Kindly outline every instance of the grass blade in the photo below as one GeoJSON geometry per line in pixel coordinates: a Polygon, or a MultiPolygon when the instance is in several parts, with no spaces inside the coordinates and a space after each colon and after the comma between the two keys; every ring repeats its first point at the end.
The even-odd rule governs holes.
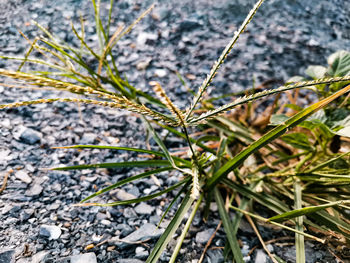
{"type": "Polygon", "coordinates": [[[283,134],[289,129],[295,126],[320,109],[324,107],[331,102],[337,98],[344,94],[350,90],[350,85],[349,85],[338,91],[332,95],[310,106],[296,114],[290,118],[284,123],[276,127],[242,151],[237,155],[220,168],[208,181],[208,187],[214,186],[219,180],[225,176],[231,171],[238,167],[243,163],[245,159],[258,150],[283,134]]]}
{"type": "Polygon", "coordinates": [[[144,161],[133,161],[129,162],[109,163],[88,164],[86,165],[76,165],[72,166],[62,167],[51,168],[50,170],[76,170],[98,168],[114,168],[135,167],[155,167],[170,166],[170,165],[169,161],[165,160],[148,160],[144,161]]]}
{"type": "Polygon", "coordinates": [[[216,202],[218,206],[219,213],[222,220],[223,224],[231,249],[232,250],[235,261],[239,263],[244,263],[243,256],[241,252],[239,244],[235,234],[233,234],[233,226],[230,219],[228,214],[225,208],[224,202],[218,188],[214,188],[214,194],[216,202]]]}
{"type": "Polygon", "coordinates": [[[121,186],[123,185],[149,176],[155,174],[165,171],[169,171],[173,169],[174,168],[165,167],[167,168],[161,168],[153,170],[138,174],[139,175],[132,176],[125,179],[117,182],[113,184],[98,191],[82,200],[81,203],[85,202],[95,197],[103,194],[111,190],[121,186]]]}
{"type": "Polygon", "coordinates": [[[159,239],[152,251],[150,255],[147,259],[145,263],[156,263],[169,242],[172,239],[173,235],[181,223],[185,215],[190,208],[194,200],[190,197],[190,192],[189,190],[181,204],[181,205],[174,216],[172,220],[169,224],[165,231],[159,239]]]}
{"type": "Polygon", "coordinates": [[[138,198],[134,199],[127,200],[123,201],[119,201],[110,203],[103,203],[105,204],[99,203],[85,203],[77,204],[74,206],[104,206],[102,207],[110,206],[125,205],[142,202],[147,201],[162,195],[171,191],[179,187],[187,182],[192,178],[188,177],[178,183],[168,188],[153,194],[138,198]]]}
{"type": "Polygon", "coordinates": [[[318,211],[323,210],[330,207],[347,204],[350,204],[350,200],[343,200],[341,201],[332,202],[325,204],[316,206],[312,206],[306,207],[299,209],[297,209],[269,218],[268,221],[282,222],[296,217],[306,215],[312,213],[314,213],[318,211]]]}

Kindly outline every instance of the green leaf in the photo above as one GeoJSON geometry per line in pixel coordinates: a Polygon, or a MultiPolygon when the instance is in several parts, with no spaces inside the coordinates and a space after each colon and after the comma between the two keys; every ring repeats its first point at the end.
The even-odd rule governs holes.
{"type": "Polygon", "coordinates": [[[214,194],[216,202],[218,206],[219,213],[227,236],[235,261],[239,263],[244,263],[243,256],[241,252],[239,244],[236,235],[232,233],[234,233],[233,229],[234,229],[230,218],[226,210],[224,202],[220,193],[217,187],[215,187],[214,190],[214,194]]]}
{"type": "Polygon", "coordinates": [[[316,65],[311,65],[305,70],[305,74],[306,74],[312,78],[315,79],[319,79],[324,78],[327,71],[327,68],[322,66],[316,65]]]}
{"type": "Polygon", "coordinates": [[[111,163],[101,163],[95,164],[79,165],[63,167],[51,168],[51,170],[74,170],[98,168],[114,168],[135,167],[155,167],[170,166],[170,165],[169,161],[165,160],[147,160],[145,161],[133,161],[129,162],[111,163]]]}
{"type": "Polygon", "coordinates": [[[190,208],[194,200],[190,197],[190,191],[188,191],[188,192],[183,200],[181,205],[177,211],[175,215],[162,235],[157,242],[151,253],[147,259],[145,263],[156,263],[169,242],[172,239],[175,232],[178,228],[183,219],[187,212],[190,208]]]}
{"type": "Polygon", "coordinates": [[[296,133],[291,133],[281,136],[281,139],[288,144],[296,148],[306,150],[313,150],[313,146],[311,145],[308,137],[306,134],[298,132],[294,132],[296,133]]]}
{"type": "Polygon", "coordinates": [[[268,221],[282,222],[296,217],[302,216],[322,210],[326,209],[327,208],[344,204],[349,204],[350,200],[342,200],[344,201],[331,202],[326,204],[315,206],[304,207],[304,208],[294,210],[269,218],[268,221]]]}
{"type": "Polygon", "coordinates": [[[150,176],[150,175],[160,173],[160,172],[172,170],[174,168],[167,167],[165,168],[161,168],[149,171],[133,176],[127,178],[123,180],[117,182],[109,186],[98,191],[82,200],[81,203],[85,202],[88,200],[105,193],[113,189],[123,185],[131,182],[137,180],[150,176]]]}
{"type": "Polygon", "coordinates": [[[343,50],[341,50],[331,55],[328,59],[328,64],[330,65],[330,69],[328,70],[328,74],[331,76],[336,76],[334,77],[349,75],[350,71],[350,52],[343,50]]]}
{"type": "Polygon", "coordinates": [[[209,188],[215,185],[224,177],[231,171],[238,167],[252,154],[269,143],[283,134],[289,129],[295,126],[317,111],[321,109],[337,98],[344,94],[350,90],[350,85],[349,85],[330,96],[308,107],[287,120],[285,123],[281,124],[273,129],[262,137],[254,142],[249,146],[238,154],[224,165],[208,180],[207,187],[209,188]]]}

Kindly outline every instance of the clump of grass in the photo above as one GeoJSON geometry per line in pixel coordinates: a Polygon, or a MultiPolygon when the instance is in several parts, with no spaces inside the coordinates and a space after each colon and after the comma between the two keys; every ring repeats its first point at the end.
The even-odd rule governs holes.
{"type": "MultiPolygon", "coordinates": [[[[349,240],[348,214],[349,192],[347,186],[349,179],[349,161],[348,152],[338,151],[330,153],[326,147],[344,133],[336,134],[349,125],[344,121],[340,124],[329,126],[333,119],[322,120],[317,113],[327,112],[327,108],[340,109],[349,108],[348,97],[342,99],[350,89],[350,75],[343,69],[348,67],[347,60],[334,59],[327,74],[319,75],[313,80],[300,80],[275,89],[271,89],[238,98],[220,107],[207,109],[199,105],[207,88],[238,39],[262,4],[263,0],[257,1],[212,68],[195,95],[192,103],[187,109],[180,109],[173,103],[158,82],[150,82],[156,96],[145,93],[134,87],[119,73],[112,51],[118,41],[134,27],[154,6],[142,13],[128,28],[120,27],[111,35],[109,31],[113,4],[111,0],[107,26],[103,27],[100,17],[100,1],[93,1],[99,46],[97,51],[89,47],[85,40],[84,24],[80,35],[72,24],[72,31],[82,45],[79,50],[54,37],[44,27],[37,25],[46,35],[29,42],[31,46],[24,58],[2,57],[22,61],[18,71],[0,70],[0,75],[13,79],[14,83],[1,83],[2,86],[21,87],[25,84],[34,87],[48,87],[77,94],[84,98],[72,97],[19,102],[1,105],[2,109],[58,101],[91,104],[137,112],[158,145],[158,151],[125,147],[84,145],[66,146],[60,148],[79,149],[111,149],[146,153],[159,158],[140,161],[90,164],[53,168],[53,170],[70,170],[125,167],[153,167],[150,170],[117,182],[87,197],[78,206],[110,206],[131,204],[152,199],[175,189],[180,191],[164,213],[164,217],[177,200],[183,199],[167,228],[154,247],[146,262],[157,262],[162,253],[185,217],[186,213],[190,213],[169,262],[175,262],[186,234],[202,202],[209,204],[213,200],[217,203],[220,215],[228,240],[228,248],[236,262],[244,262],[238,241],[237,230],[243,215],[247,217],[263,246],[274,262],[283,262],[278,257],[269,252],[252,218],[294,232],[296,237],[297,262],[305,262],[304,237],[323,243],[330,239],[327,235],[340,239],[349,240]],[[319,101],[303,108],[294,101],[288,106],[294,110],[292,115],[285,114],[284,107],[278,104],[277,98],[271,112],[273,123],[276,127],[265,129],[264,133],[250,128],[247,122],[231,118],[227,112],[240,105],[246,105],[248,110],[258,99],[288,91],[295,91],[306,87],[317,89],[320,94],[319,101]],[[162,172],[176,170],[183,174],[179,182],[156,193],[131,200],[106,203],[90,202],[91,199],[123,185],[162,172]],[[153,127],[154,124],[183,139],[188,146],[189,155],[177,157],[171,154],[153,127]],[[215,135],[208,136],[203,130],[202,137],[194,139],[189,132],[189,125],[201,128],[210,127],[216,129],[215,135]],[[250,209],[253,203],[258,203],[268,208],[275,216],[263,218],[250,209]],[[47,67],[48,71],[25,73],[20,71],[25,62],[47,67]],[[88,53],[97,63],[97,68],[91,67],[84,58],[88,53]],[[44,55],[45,60],[32,58],[31,54],[34,50],[44,55]],[[236,210],[236,216],[231,218],[228,209],[236,210]],[[254,165],[244,165],[248,159],[254,159],[254,165]]],[[[203,215],[208,216],[209,208],[206,204],[203,215]]],[[[265,128],[270,118],[263,123],[265,128]]]]}

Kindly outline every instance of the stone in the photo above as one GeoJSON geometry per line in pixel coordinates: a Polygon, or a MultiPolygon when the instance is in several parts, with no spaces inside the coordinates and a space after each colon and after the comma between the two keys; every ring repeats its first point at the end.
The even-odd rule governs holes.
{"type": "Polygon", "coordinates": [[[137,197],[129,193],[122,189],[117,189],[116,191],[112,193],[113,192],[109,193],[112,195],[115,194],[115,197],[119,200],[124,201],[132,199],[134,199],[137,197]]]}
{"type": "Polygon", "coordinates": [[[29,209],[24,209],[20,214],[20,220],[22,221],[26,221],[33,215],[35,210],[31,208],[27,208],[29,209]]]}
{"type": "Polygon", "coordinates": [[[124,248],[130,245],[129,243],[124,243],[127,242],[135,242],[144,240],[149,239],[157,238],[162,234],[164,230],[156,227],[154,224],[147,223],[141,226],[141,227],[124,238],[121,240],[126,242],[117,242],[117,244],[120,248],[124,248]]]}
{"type": "Polygon", "coordinates": [[[265,252],[261,249],[257,249],[256,254],[255,261],[253,262],[258,263],[267,263],[268,261],[268,257],[265,252]]]}
{"type": "Polygon", "coordinates": [[[111,221],[107,220],[108,219],[103,219],[102,221],[101,219],[101,224],[108,226],[111,225],[111,221]]]}
{"type": "Polygon", "coordinates": [[[137,259],[133,259],[129,258],[131,259],[119,259],[118,258],[117,263],[142,263],[145,262],[137,259]]]}
{"type": "Polygon", "coordinates": [[[38,184],[34,184],[31,188],[26,191],[25,194],[27,196],[29,196],[33,197],[38,196],[42,193],[43,189],[43,187],[42,186],[38,184]]]}
{"type": "Polygon", "coordinates": [[[135,207],[135,212],[138,214],[144,215],[148,215],[152,214],[152,213],[155,209],[155,208],[143,202],[142,202],[135,207]]]}
{"type": "Polygon", "coordinates": [[[163,69],[156,69],[154,74],[156,74],[154,75],[160,78],[162,78],[166,76],[167,74],[167,70],[163,69]]]}
{"type": "Polygon", "coordinates": [[[97,263],[97,258],[95,254],[96,253],[91,252],[89,253],[82,254],[71,256],[70,259],[70,263],[97,263]]]}
{"type": "Polygon", "coordinates": [[[197,21],[191,20],[185,20],[181,22],[178,29],[180,32],[187,31],[191,31],[195,29],[200,27],[201,26],[197,21]]]}
{"type": "Polygon", "coordinates": [[[30,184],[32,182],[32,178],[24,171],[22,170],[20,170],[16,172],[15,175],[16,178],[27,184],[30,184]]]}
{"type": "Polygon", "coordinates": [[[61,235],[62,231],[60,227],[53,225],[43,225],[40,227],[39,234],[42,237],[48,238],[46,239],[53,240],[58,239],[61,235]]]}
{"type": "Polygon", "coordinates": [[[6,249],[8,250],[5,250],[1,252],[0,253],[0,263],[14,263],[15,261],[15,250],[10,249],[6,249]]]}
{"type": "Polygon", "coordinates": [[[46,262],[46,261],[49,257],[49,251],[42,250],[44,251],[41,251],[33,255],[30,262],[35,263],[39,263],[46,262]]]}
{"type": "Polygon", "coordinates": [[[207,229],[203,231],[199,232],[196,234],[196,238],[195,238],[197,243],[199,243],[203,244],[207,243],[211,236],[214,232],[215,230],[212,228],[208,228],[210,229],[207,229]]]}
{"type": "Polygon", "coordinates": [[[41,140],[42,134],[30,128],[27,128],[23,130],[23,131],[20,135],[20,137],[19,137],[21,141],[27,144],[33,145],[40,142],[41,140]]]}
{"type": "Polygon", "coordinates": [[[97,139],[97,135],[93,133],[84,133],[80,141],[80,144],[84,144],[85,145],[90,144],[94,144],[96,139],[97,139]]]}

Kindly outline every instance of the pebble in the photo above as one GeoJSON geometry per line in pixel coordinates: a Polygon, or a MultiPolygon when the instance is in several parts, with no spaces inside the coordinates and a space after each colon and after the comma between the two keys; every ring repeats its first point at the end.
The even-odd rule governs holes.
{"type": "MultiPolygon", "coordinates": [[[[156,227],[154,224],[147,223],[141,226],[141,227],[124,238],[121,240],[128,242],[134,242],[149,239],[157,238],[162,234],[164,230],[156,227]]],[[[130,244],[124,242],[120,242],[117,244],[120,248],[124,248],[130,245],[130,244]]]]}
{"type": "Polygon", "coordinates": [[[152,214],[152,213],[155,209],[155,207],[153,206],[151,206],[143,202],[139,203],[135,208],[135,212],[138,214],[144,215],[148,215],[152,214]]]}
{"type": "Polygon", "coordinates": [[[61,235],[62,231],[60,227],[53,225],[43,225],[40,227],[39,234],[42,237],[44,237],[50,240],[54,240],[58,239],[61,235]]]}
{"type": "Polygon", "coordinates": [[[268,257],[265,252],[261,249],[257,249],[256,254],[255,261],[253,262],[258,263],[267,263],[268,261],[268,257]]]}
{"type": "Polygon", "coordinates": [[[20,170],[16,172],[15,175],[16,178],[27,184],[30,184],[32,182],[32,178],[24,171],[22,170],[20,170]]]}
{"type": "Polygon", "coordinates": [[[42,186],[38,184],[34,184],[31,188],[26,191],[25,194],[27,196],[35,197],[40,195],[42,193],[43,189],[43,187],[42,186]]]}
{"type": "Polygon", "coordinates": [[[207,243],[213,233],[214,233],[215,229],[214,228],[210,228],[208,229],[207,229],[203,231],[199,232],[196,234],[196,238],[195,238],[197,243],[199,243],[203,244],[207,243]]]}
{"type": "Polygon", "coordinates": [[[158,78],[163,78],[168,74],[167,71],[168,70],[162,69],[156,69],[155,72],[155,76],[160,77],[158,78]]]}
{"type": "Polygon", "coordinates": [[[117,263],[141,263],[145,262],[137,259],[129,258],[131,259],[119,259],[118,258],[117,263]]]}
{"type": "Polygon", "coordinates": [[[113,192],[111,190],[110,194],[113,198],[114,194],[115,196],[118,200],[124,201],[132,199],[134,199],[137,197],[129,193],[122,189],[117,189],[117,190],[113,192]]]}
{"type": "Polygon", "coordinates": [[[40,142],[42,135],[42,134],[30,128],[26,128],[20,135],[20,140],[25,143],[28,144],[33,145],[40,142]]]}
{"type": "Polygon", "coordinates": [[[50,254],[49,251],[42,250],[44,251],[41,251],[33,255],[31,259],[31,263],[41,263],[46,262],[49,257],[50,254]]]}
{"type": "Polygon", "coordinates": [[[76,255],[70,257],[70,263],[97,263],[97,259],[95,253],[91,252],[88,253],[76,255]]]}
{"type": "Polygon", "coordinates": [[[15,261],[15,250],[10,249],[6,249],[1,252],[0,253],[0,263],[14,263],[15,261]]]}

